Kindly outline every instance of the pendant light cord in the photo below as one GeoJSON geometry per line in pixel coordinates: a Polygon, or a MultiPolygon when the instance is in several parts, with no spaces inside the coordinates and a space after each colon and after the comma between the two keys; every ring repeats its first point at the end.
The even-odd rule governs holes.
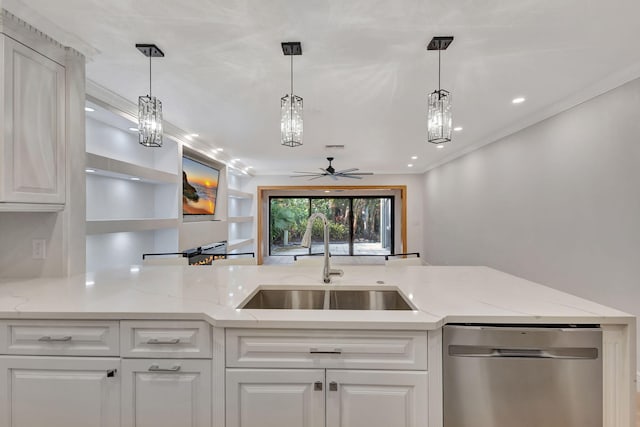
{"type": "Polygon", "coordinates": [[[152,57],[153,56],[149,55],[149,97],[151,100],[152,93],[151,89],[152,73],[152,66],[151,61],[152,57]]]}
{"type": "Polygon", "coordinates": [[[439,54],[438,60],[439,64],[438,75],[438,83],[439,83],[438,87],[439,93],[441,89],[441,49],[438,49],[438,56],[439,54]]]}

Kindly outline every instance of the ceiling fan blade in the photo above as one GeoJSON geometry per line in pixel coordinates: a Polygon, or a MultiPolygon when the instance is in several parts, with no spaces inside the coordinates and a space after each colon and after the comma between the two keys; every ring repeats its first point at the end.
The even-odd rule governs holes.
{"type": "Polygon", "coordinates": [[[317,174],[316,172],[302,171],[294,171],[291,173],[302,174],[317,174]]]}
{"type": "Polygon", "coordinates": [[[326,175],[318,175],[314,177],[309,179],[309,180],[313,180],[321,178],[326,175]]]}
{"type": "Polygon", "coordinates": [[[345,176],[350,175],[372,175],[375,173],[369,172],[353,172],[355,173],[351,173],[345,174],[345,176]]]}
{"type": "Polygon", "coordinates": [[[331,173],[326,170],[322,168],[318,168],[325,174],[329,174],[331,173]]]}
{"type": "Polygon", "coordinates": [[[324,176],[320,174],[305,174],[303,175],[294,175],[288,176],[292,178],[305,177],[309,177],[324,176]]]}
{"type": "Polygon", "coordinates": [[[357,168],[349,168],[351,169],[347,169],[335,172],[337,174],[341,174],[345,173],[354,172],[360,170],[357,168]]]}
{"type": "Polygon", "coordinates": [[[341,177],[355,179],[361,179],[363,178],[359,176],[355,176],[351,174],[344,174],[342,175],[338,175],[341,177]]]}
{"type": "Polygon", "coordinates": [[[333,180],[338,180],[338,175],[334,174],[332,174],[330,175],[333,180]]]}

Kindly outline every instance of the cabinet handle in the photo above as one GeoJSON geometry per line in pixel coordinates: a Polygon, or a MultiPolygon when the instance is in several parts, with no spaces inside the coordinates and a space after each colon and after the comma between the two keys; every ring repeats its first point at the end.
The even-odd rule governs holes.
{"type": "Polygon", "coordinates": [[[38,341],[45,342],[65,342],[70,341],[72,340],[72,336],[65,336],[58,338],[53,338],[50,336],[43,336],[38,339],[38,341]]]}
{"type": "Polygon", "coordinates": [[[148,369],[148,371],[155,372],[176,372],[181,370],[181,366],[179,365],[175,365],[169,368],[161,368],[157,365],[153,364],[155,365],[151,365],[148,369]]]}
{"type": "Polygon", "coordinates": [[[334,381],[331,381],[329,385],[329,390],[332,391],[337,391],[338,389],[338,383],[334,381]]]}
{"type": "Polygon", "coordinates": [[[145,343],[148,344],[176,344],[180,343],[180,339],[179,338],[175,338],[164,340],[160,340],[155,338],[151,338],[145,343]]]}
{"type": "Polygon", "coordinates": [[[309,353],[312,354],[342,354],[342,350],[340,348],[336,348],[333,350],[320,350],[316,348],[310,348],[309,353]]]}
{"type": "Polygon", "coordinates": [[[323,389],[323,383],[320,381],[318,381],[314,383],[314,391],[322,391],[323,389]]]}
{"type": "Polygon", "coordinates": [[[107,378],[111,378],[115,377],[116,373],[117,373],[117,369],[112,369],[107,371],[107,378]]]}

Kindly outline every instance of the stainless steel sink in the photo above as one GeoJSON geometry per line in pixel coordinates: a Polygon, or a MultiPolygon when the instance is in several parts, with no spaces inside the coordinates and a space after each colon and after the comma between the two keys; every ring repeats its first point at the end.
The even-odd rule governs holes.
{"type": "Polygon", "coordinates": [[[247,302],[238,308],[251,309],[323,309],[324,305],[325,290],[293,290],[261,289],[247,302]]]}
{"type": "Polygon", "coordinates": [[[330,309],[341,310],[412,310],[412,308],[398,291],[394,290],[334,290],[330,292],[330,309]]]}
{"type": "Polygon", "coordinates": [[[333,310],[414,310],[401,293],[396,290],[364,290],[360,289],[356,290],[316,289],[311,290],[305,289],[261,289],[246,302],[237,307],[243,309],[310,309],[321,310],[325,309],[333,310]]]}

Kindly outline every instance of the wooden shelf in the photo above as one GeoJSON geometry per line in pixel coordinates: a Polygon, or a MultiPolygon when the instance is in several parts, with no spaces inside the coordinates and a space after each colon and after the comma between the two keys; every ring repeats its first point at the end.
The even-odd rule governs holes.
{"type": "Polygon", "coordinates": [[[243,199],[253,199],[253,194],[251,193],[244,192],[237,190],[229,188],[227,191],[228,195],[228,197],[232,198],[243,199]]]}
{"type": "Polygon", "coordinates": [[[242,247],[247,246],[253,244],[254,240],[253,238],[248,238],[246,239],[239,239],[229,240],[227,243],[227,252],[232,251],[242,247]]]}
{"type": "Polygon", "coordinates": [[[177,218],[164,218],[160,219],[154,218],[143,218],[139,219],[118,219],[96,220],[87,220],[86,225],[86,235],[111,233],[120,232],[130,232],[152,230],[171,228],[177,228],[179,223],[177,218]]]}
{"type": "Polygon", "coordinates": [[[0,203],[0,212],[58,212],[64,210],[65,205],[61,204],[50,204],[28,203],[6,203],[2,202],[4,203],[0,203]]]}
{"type": "Polygon", "coordinates": [[[157,184],[176,184],[179,182],[178,175],[149,168],[87,152],[86,157],[86,168],[95,170],[95,172],[87,172],[88,174],[104,176],[123,179],[140,178],[139,182],[143,182],[157,184]]]}
{"type": "Polygon", "coordinates": [[[254,218],[253,216],[232,216],[227,218],[227,222],[232,223],[238,223],[253,222],[254,218]]]}

